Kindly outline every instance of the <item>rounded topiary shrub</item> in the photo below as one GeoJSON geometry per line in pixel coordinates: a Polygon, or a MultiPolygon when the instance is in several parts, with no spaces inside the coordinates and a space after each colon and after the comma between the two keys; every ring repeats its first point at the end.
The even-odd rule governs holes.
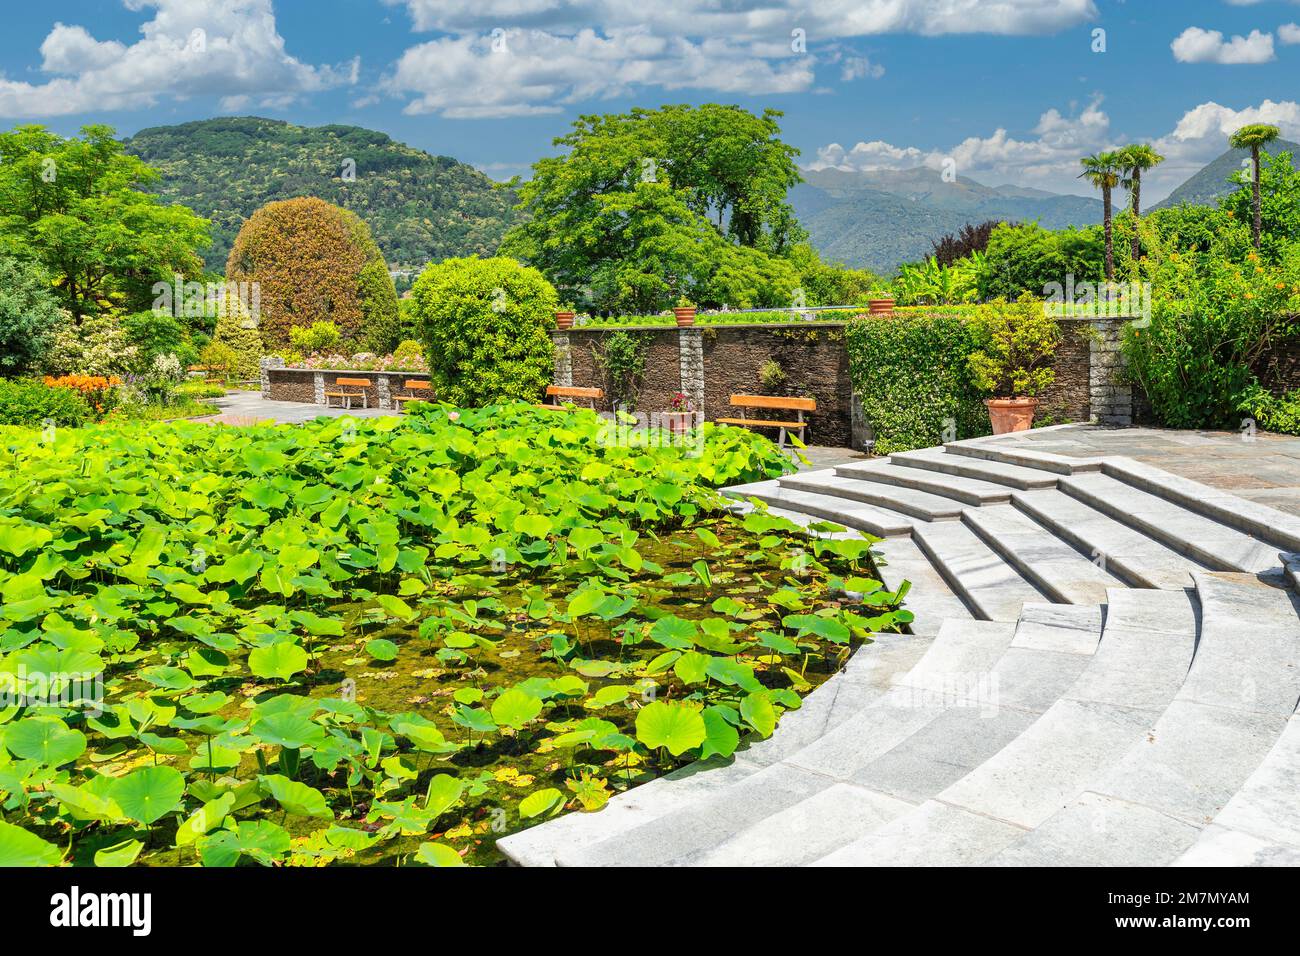
{"type": "Polygon", "coordinates": [[[267,348],[283,348],[289,344],[290,328],[325,321],[334,322],[347,342],[387,350],[399,340],[397,297],[381,253],[365,223],[353,213],[311,196],[269,203],[257,210],[244,224],[232,248],[227,264],[227,282],[257,282],[260,295],[260,333],[267,348]]]}
{"type": "Polygon", "coordinates": [[[553,376],[553,346],[550,335],[558,300],[555,290],[540,272],[512,258],[454,258],[427,266],[414,285],[415,313],[427,363],[440,400],[466,407],[539,398],[553,376]]]}

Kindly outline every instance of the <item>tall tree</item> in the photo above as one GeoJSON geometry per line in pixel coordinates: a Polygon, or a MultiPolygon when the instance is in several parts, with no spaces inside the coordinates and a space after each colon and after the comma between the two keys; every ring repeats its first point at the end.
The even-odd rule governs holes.
{"type": "Polygon", "coordinates": [[[1080,177],[1086,179],[1096,188],[1101,189],[1103,200],[1103,214],[1105,253],[1105,271],[1107,282],[1114,281],[1114,264],[1112,219],[1113,215],[1112,191],[1121,181],[1121,154],[1115,150],[1096,154],[1080,159],[1084,170],[1080,177]]]}
{"type": "MultiPolygon", "coordinates": [[[[707,305],[709,295],[720,295],[714,276],[722,261],[739,262],[726,251],[752,249],[765,255],[784,256],[804,237],[785,198],[789,188],[799,181],[795,149],[782,142],[775,110],[756,115],[737,107],[708,104],[579,117],[570,133],[554,142],[566,152],[534,163],[532,179],[520,188],[522,219],[507,235],[500,252],[523,259],[542,271],[566,299],[589,300],[597,309],[662,308],[684,295],[707,305]]],[[[777,304],[761,300],[764,293],[754,292],[754,305],[777,304]]],[[[730,294],[749,291],[729,280],[730,294]]],[[[755,291],[766,284],[755,276],[755,291]]]]}
{"type": "Polygon", "coordinates": [[[1252,166],[1252,200],[1253,220],[1252,227],[1254,247],[1260,250],[1262,225],[1260,178],[1261,174],[1260,163],[1261,147],[1279,138],[1280,132],[1278,127],[1265,124],[1250,124],[1236,131],[1230,138],[1230,145],[1236,149],[1247,149],[1251,150],[1252,166]]]}
{"type": "Polygon", "coordinates": [[[209,244],[209,224],[184,206],[166,205],[142,189],[157,180],[157,173],[140,159],[126,154],[109,126],[83,126],[80,138],[63,138],[38,125],[26,125],[0,134],[0,251],[40,262],[49,273],[62,305],[77,318],[109,307],[137,311],[152,303],[151,286],[157,281],[171,281],[174,274],[195,275],[203,268],[197,252],[209,244]]]}
{"type": "Polygon", "coordinates": [[[1118,151],[1121,158],[1122,174],[1121,183],[1130,193],[1132,211],[1134,219],[1134,232],[1131,243],[1131,252],[1135,263],[1141,256],[1141,242],[1137,227],[1141,217],[1141,184],[1143,171],[1152,169],[1166,159],[1148,144],[1131,144],[1118,151]]]}

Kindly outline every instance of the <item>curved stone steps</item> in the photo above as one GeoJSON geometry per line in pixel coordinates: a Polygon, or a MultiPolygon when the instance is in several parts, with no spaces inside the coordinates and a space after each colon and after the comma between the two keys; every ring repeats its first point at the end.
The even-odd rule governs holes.
{"type": "Polygon", "coordinates": [[[1069,543],[1056,536],[1009,503],[965,509],[962,519],[986,543],[1035,587],[1056,602],[1068,604],[1098,604],[1104,602],[1108,588],[1124,583],[1069,543]]]}
{"type": "Polygon", "coordinates": [[[887,510],[829,495],[804,492],[782,487],[778,479],[725,489],[726,496],[741,500],[753,498],[781,509],[831,521],[879,537],[903,535],[910,533],[915,519],[887,510]]]}
{"type": "Polygon", "coordinates": [[[1208,826],[1201,833],[1194,844],[1173,863],[1178,866],[1242,866],[1249,865],[1300,866],[1300,715],[1292,715],[1279,739],[1260,765],[1208,826]]]}
{"type": "Polygon", "coordinates": [[[1033,468],[946,452],[942,449],[926,449],[890,455],[888,460],[893,465],[982,481],[987,483],[1025,490],[1055,487],[1058,476],[1033,468]]]}
{"type": "Polygon", "coordinates": [[[840,498],[863,503],[926,521],[957,520],[966,505],[953,499],[906,487],[839,475],[833,469],[806,473],[779,479],[781,488],[802,492],[840,498]]]}
{"type": "Polygon", "coordinates": [[[1047,598],[998,554],[967,525],[960,522],[916,523],[913,529],[913,539],[951,588],[980,619],[1012,623],[1018,620],[1024,602],[1041,602],[1047,598]]]}
{"type": "MultiPolygon", "coordinates": [[[[1098,613],[1099,608],[1028,605],[1013,645],[1030,645],[1079,662],[1078,668],[1058,668],[1058,676],[1076,675],[1070,687],[1038,679],[1028,689],[1051,701],[1038,720],[1013,741],[933,799],[815,862],[826,866],[903,865],[973,865],[983,863],[1023,838],[1066,804],[1080,797],[1089,783],[1120,760],[1146,732],[1176,692],[1192,658],[1197,628],[1195,597],[1184,592],[1112,590],[1103,629],[1086,616],[1077,621],[1079,640],[1069,632],[1070,617],[1098,613]],[[1154,645],[1167,645],[1168,678],[1156,681],[1148,693],[1139,697],[1144,707],[1128,706],[1134,652],[1154,645]],[[1146,627],[1155,619],[1166,632],[1157,634],[1146,627]]],[[[1008,654],[998,666],[1002,670],[1015,663],[1008,654]]]]}
{"type": "Polygon", "coordinates": [[[1300,689],[1300,667],[1285,665],[1286,656],[1300,647],[1300,620],[1294,619],[1295,594],[1248,577],[1198,572],[1194,577],[1201,606],[1200,635],[1190,668],[1171,701],[1146,735],[1083,794],[990,861],[1002,865],[1166,865],[1180,858],[1264,763],[1286,729],[1300,689]],[[1288,696],[1291,710],[1282,711],[1288,696]]]}
{"type": "Polygon", "coordinates": [[[1062,477],[1057,484],[1060,490],[1119,521],[1214,569],[1254,573],[1275,569],[1278,564],[1277,548],[1206,516],[1102,473],[1088,473],[1062,477]]]}
{"type": "Polygon", "coordinates": [[[911,587],[905,598],[905,607],[915,615],[910,628],[914,634],[934,635],[945,620],[971,620],[975,615],[955,592],[911,537],[891,537],[883,540],[873,548],[873,553],[878,554],[881,560],[880,572],[888,588],[895,591],[905,580],[911,582],[911,587]]]}
{"type": "Polygon", "coordinates": [[[1011,503],[1057,537],[1098,560],[1105,569],[1134,587],[1178,589],[1192,586],[1191,572],[1208,569],[1206,565],[1184,554],[1071,496],[1055,489],[1013,492],[1011,503]]]}
{"type": "Polygon", "coordinates": [[[834,470],[837,476],[910,488],[975,506],[1009,501],[1012,490],[1006,485],[954,474],[934,473],[918,467],[904,467],[890,460],[837,466],[834,470]]]}
{"type": "MultiPolygon", "coordinates": [[[[813,798],[824,812],[836,798],[822,794],[837,784],[851,784],[849,772],[834,773],[834,767],[862,766],[883,755],[962,701],[943,694],[951,673],[985,673],[1009,646],[1015,630],[1009,625],[971,621],[947,623],[918,663],[887,692],[789,757],[734,780],[696,800],[608,837],[559,850],[554,857],[559,865],[664,865],[721,862],[722,857],[712,857],[753,826],[813,798]]],[[[844,813],[875,820],[854,795],[845,798],[844,813]]],[[[880,813],[905,809],[891,800],[863,798],[880,813]]],[[[502,849],[512,856],[507,844],[513,837],[501,842],[502,849]]]]}

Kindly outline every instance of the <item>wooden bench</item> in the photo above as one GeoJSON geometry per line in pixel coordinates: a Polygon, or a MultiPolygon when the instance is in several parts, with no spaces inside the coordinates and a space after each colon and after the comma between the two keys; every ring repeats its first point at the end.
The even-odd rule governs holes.
{"type": "MultiPolygon", "coordinates": [[[[402,394],[392,396],[393,405],[400,410],[404,410],[407,402],[418,401],[429,401],[433,398],[432,394],[427,395],[413,394],[402,394]]],[[[407,392],[432,392],[432,382],[425,380],[408,380],[403,384],[407,392]]]]}
{"type": "Polygon", "coordinates": [[[202,365],[190,365],[187,370],[189,373],[200,374],[206,384],[224,384],[225,380],[224,374],[225,370],[217,367],[202,365]]]}
{"type": "Polygon", "coordinates": [[[326,407],[330,407],[331,399],[340,399],[340,408],[352,409],[352,400],[358,397],[362,398],[363,408],[368,408],[368,394],[366,390],[371,387],[371,380],[366,378],[338,377],[334,383],[335,391],[326,391],[324,394],[326,407]],[[344,391],[343,388],[358,389],[357,391],[344,391]]]}
{"type": "Polygon", "coordinates": [[[816,411],[816,400],[811,398],[733,394],[729,400],[731,405],[740,408],[742,418],[717,418],[716,423],[755,428],[779,428],[779,446],[784,449],[788,431],[797,431],[801,441],[807,424],[804,419],[804,413],[816,411]],[[780,420],[745,417],[747,409],[760,409],[778,412],[796,412],[797,420],[780,420]]]}
{"type": "Polygon", "coordinates": [[[595,411],[595,401],[603,397],[603,390],[599,388],[560,386],[552,385],[547,387],[546,393],[547,397],[556,399],[555,403],[543,403],[537,406],[549,410],[574,411],[574,404],[562,404],[560,399],[587,399],[588,408],[595,411]]]}

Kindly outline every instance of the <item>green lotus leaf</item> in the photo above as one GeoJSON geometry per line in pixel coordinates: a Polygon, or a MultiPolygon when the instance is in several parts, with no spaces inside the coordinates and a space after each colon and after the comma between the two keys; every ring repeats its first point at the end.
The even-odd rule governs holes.
{"type": "Polygon", "coordinates": [[[94,861],[97,868],[123,868],[132,865],[139,856],[144,846],[142,841],[134,839],[127,839],[115,844],[97,850],[94,855],[94,861]]]}
{"type": "Polygon", "coordinates": [[[711,707],[705,709],[702,714],[706,730],[706,737],[701,752],[701,760],[716,755],[729,758],[739,745],[739,731],[728,721],[720,708],[711,707]]]}
{"type": "Polygon", "coordinates": [[[705,724],[699,711],[687,704],[675,702],[656,701],[639,710],[636,720],[636,736],[641,743],[650,748],[666,747],[672,755],[677,756],[701,744],[707,736],[705,724]]]}
{"type": "Polygon", "coordinates": [[[242,856],[247,856],[266,867],[272,865],[290,851],[291,839],[287,831],[270,820],[242,821],[233,829],[218,830],[199,839],[197,845],[200,856],[205,866],[228,867],[236,865],[242,856]]]}
{"type": "Polygon", "coordinates": [[[248,654],[248,666],[256,677],[286,680],[307,668],[309,660],[307,652],[296,644],[288,642],[280,642],[255,648],[248,654]]]}
{"type": "Polygon", "coordinates": [[[428,866],[443,867],[462,867],[466,865],[464,861],[458,852],[445,844],[430,842],[426,842],[419,846],[416,853],[416,858],[419,862],[428,866]]]}
{"type": "Polygon", "coordinates": [[[19,826],[0,821],[0,867],[39,867],[58,866],[62,861],[62,853],[59,848],[19,826]]]}
{"type": "Polygon", "coordinates": [[[680,618],[674,615],[667,615],[655,622],[649,633],[650,638],[663,646],[673,650],[686,651],[693,648],[698,630],[697,625],[692,621],[680,618]]]}
{"type": "Polygon", "coordinates": [[[777,714],[769,698],[763,693],[751,693],[741,700],[740,711],[742,718],[762,736],[767,737],[771,735],[775,728],[777,721],[777,714]]]}
{"type": "Polygon", "coordinates": [[[681,655],[673,665],[673,673],[684,683],[689,685],[705,682],[707,669],[711,659],[709,655],[694,651],[690,651],[681,655]]]}
{"type": "Polygon", "coordinates": [[[18,758],[33,760],[51,767],[57,767],[77,759],[86,750],[87,738],[82,732],[69,728],[62,720],[52,717],[29,717],[5,728],[4,745],[18,758]]]}
{"type": "Polygon", "coordinates": [[[535,791],[520,801],[519,806],[519,814],[522,819],[529,819],[549,812],[563,805],[564,801],[562,792],[552,787],[535,791]]]}
{"type": "Polygon", "coordinates": [[[372,639],[366,643],[366,651],[371,657],[381,661],[391,661],[396,659],[398,655],[398,646],[392,641],[385,639],[372,639]]]}
{"type": "Polygon", "coordinates": [[[492,718],[497,724],[515,729],[521,728],[540,714],[543,706],[541,699],[516,688],[511,688],[502,693],[492,704],[490,710],[492,718]]]}
{"type": "Polygon", "coordinates": [[[259,780],[265,790],[283,809],[292,814],[323,819],[334,820],[334,813],[328,806],[325,796],[321,791],[281,775],[260,775],[259,780]]]}
{"type": "Polygon", "coordinates": [[[110,792],[113,798],[128,818],[147,826],[153,823],[178,807],[184,794],[185,782],[181,773],[173,768],[165,766],[154,766],[138,769],[114,781],[110,792]]]}

